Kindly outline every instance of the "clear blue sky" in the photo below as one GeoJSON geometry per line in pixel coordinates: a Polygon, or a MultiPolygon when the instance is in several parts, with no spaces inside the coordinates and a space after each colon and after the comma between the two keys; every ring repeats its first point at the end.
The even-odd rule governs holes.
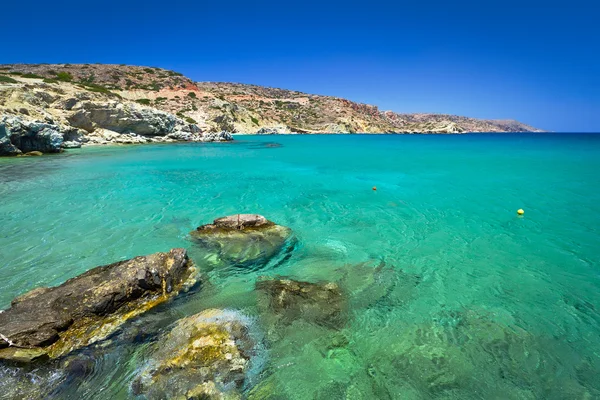
{"type": "Polygon", "coordinates": [[[440,112],[484,118],[513,118],[544,129],[560,131],[600,131],[600,5],[592,0],[548,1],[398,1],[394,2],[372,1],[201,1],[108,0],[102,1],[32,1],[4,1],[0,40],[0,63],[122,63],[162,67],[177,70],[197,81],[232,81],[293,89],[313,93],[339,96],[401,112],[440,112]]]}

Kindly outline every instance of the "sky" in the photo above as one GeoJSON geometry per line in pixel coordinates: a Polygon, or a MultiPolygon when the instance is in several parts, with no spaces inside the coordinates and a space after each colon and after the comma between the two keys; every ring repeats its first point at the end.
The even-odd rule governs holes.
{"type": "Polygon", "coordinates": [[[346,98],[398,112],[432,112],[496,119],[515,119],[545,130],[571,132],[600,131],[600,2],[590,0],[550,1],[388,1],[215,1],[151,0],[53,1],[31,0],[26,3],[13,1],[3,3],[0,39],[0,63],[105,63],[153,66],[176,70],[197,81],[241,82],[346,98]]]}

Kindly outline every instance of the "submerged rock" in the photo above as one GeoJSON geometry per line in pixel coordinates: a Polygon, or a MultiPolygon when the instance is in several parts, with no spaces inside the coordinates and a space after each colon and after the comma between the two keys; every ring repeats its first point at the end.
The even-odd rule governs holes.
{"type": "Polygon", "coordinates": [[[105,338],[113,332],[125,321],[149,309],[173,296],[180,290],[192,284],[195,278],[194,269],[184,249],[174,249],[166,253],[157,253],[95,268],[56,287],[35,289],[13,300],[10,308],[0,313],[0,359],[26,362],[42,356],[57,357],[105,338]]]}
{"type": "Polygon", "coordinates": [[[172,329],[160,338],[155,345],[151,360],[140,372],[132,385],[132,391],[137,395],[143,394],[150,399],[180,398],[191,399],[241,399],[241,390],[251,382],[251,373],[257,373],[260,367],[259,341],[251,329],[251,319],[233,311],[211,309],[177,321],[172,329]]]}
{"type": "Polygon", "coordinates": [[[289,325],[298,320],[302,320],[329,328],[339,329],[345,325],[347,318],[347,301],[338,285],[334,283],[314,283],[282,279],[264,279],[256,283],[256,288],[259,292],[259,307],[263,314],[269,314],[275,318],[275,324],[289,325]]]}
{"type": "Polygon", "coordinates": [[[278,225],[262,216],[254,214],[238,214],[221,218],[215,219],[212,224],[202,225],[190,233],[197,242],[216,254],[215,264],[231,266],[246,267],[253,265],[258,268],[265,265],[285,248],[289,249],[293,248],[291,228],[278,225]]]}
{"type": "Polygon", "coordinates": [[[28,152],[23,155],[25,156],[42,156],[43,154],[42,152],[38,151],[30,151],[32,152],[28,152]]]}

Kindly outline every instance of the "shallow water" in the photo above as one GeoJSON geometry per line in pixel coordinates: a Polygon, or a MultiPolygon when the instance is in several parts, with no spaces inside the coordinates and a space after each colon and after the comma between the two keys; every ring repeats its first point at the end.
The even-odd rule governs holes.
{"type": "Polygon", "coordinates": [[[95,366],[66,380],[53,368],[25,372],[0,365],[0,392],[24,395],[46,381],[61,381],[50,394],[57,398],[130,398],[130,382],[148,356],[147,344],[172,321],[210,307],[236,309],[253,318],[266,335],[261,362],[245,395],[255,398],[290,399],[543,399],[600,398],[600,219],[600,135],[584,134],[303,136],[238,136],[233,144],[185,144],[87,148],[39,158],[0,159],[0,308],[7,308],[14,297],[38,286],[56,285],[95,266],[175,247],[186,247],[204,275],[201,287],[129,324],[144,334],[131,341],[124,330],[105,344],[81,352],[95,366]],[[187,232],[217,217],[244,212],[257,213],[293,229],[296,241],[291,255],[260,269],[236,271],[212,267],[201,249],[190,240],[187,232]],[[263,325],[254,286],[258,276],[277,275],[310,282],[337,281],[347,297],[350,308],[346,325],[337,330],[301,320],[274,333],[263,325]],[[523,218],[515,215],[518,208],[526,210],[523,218]]]}

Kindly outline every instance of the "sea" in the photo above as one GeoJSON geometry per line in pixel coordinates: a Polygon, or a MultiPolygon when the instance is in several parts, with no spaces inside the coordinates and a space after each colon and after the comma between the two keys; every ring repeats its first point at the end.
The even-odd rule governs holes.
{"type": "Polygon", "coordinates": [[[260,332],[263,311],[257,305],[256,280],[272,277],[338,285],[347,304],[345,324],[336,328],[319,326],[301,318],[280,332],[266,332],[260,348],[261,360],[242,392],[249,399],[600,399],[600,134],[527,133],[517,134],[415,135],[238,135],[229,143],[189,143],[88,147],[55,155],[0,159],[0,309],[8,308],[12,299],[36,287],[57,285],[96,266],[179,247],[186,248],[201,274],[201,287],[137,318],[149,332],[140,340],[112,345],[110,341],[86,353],[93,366],[77,370],[74,378],[59,368],[0,365],[0,398],[134,399],[130,384],[149,357],[145,347],[178,319],[211,308],[233,310],[247,316],[260,332]],[[280,261],[258,268],[220,270],[208,264],[209,255],[190,238],[189,231],[216,218],[239,213],[256,213],[293,230],[295,247],[280,261]]]}

